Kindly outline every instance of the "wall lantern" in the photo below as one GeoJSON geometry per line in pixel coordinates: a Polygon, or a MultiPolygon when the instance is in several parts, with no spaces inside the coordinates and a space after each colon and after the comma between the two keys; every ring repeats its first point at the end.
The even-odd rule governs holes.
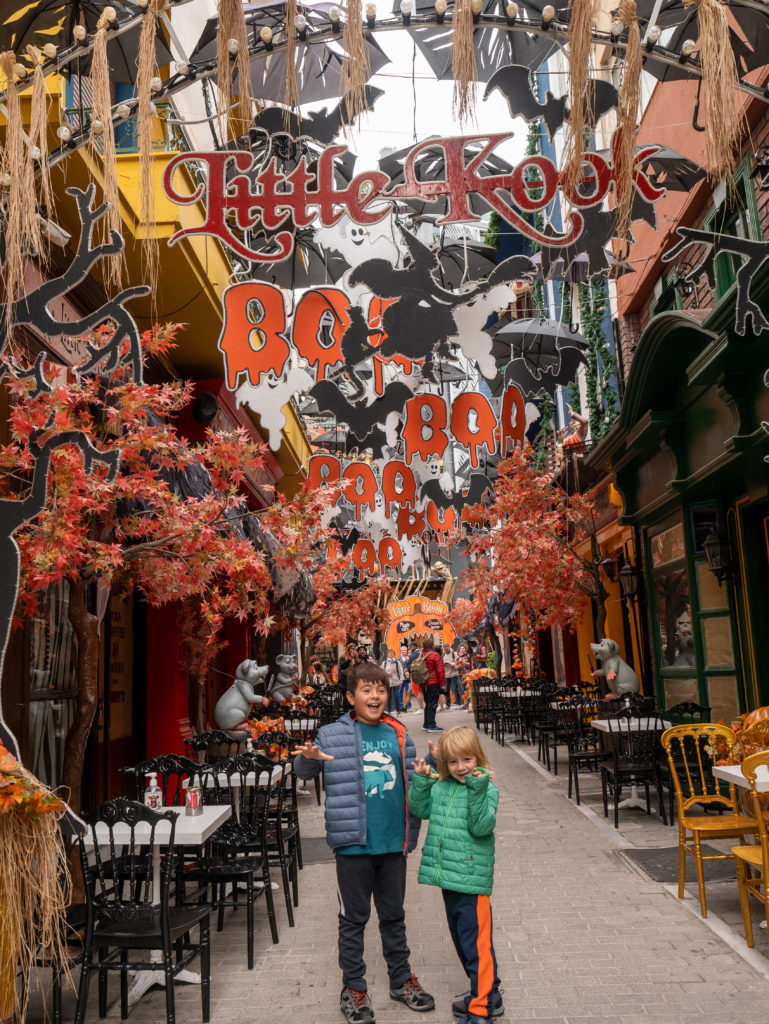
{"type": "Polygon", "coordinates": [[[721,586],[724,578],[731,572],[731,548],[729,542],[713,529],[704,540],[703,547],[709,569],[716,577],[721,586]]]}
{"type": "Polygon", "coordinates": [[[600,567],[604,572],[607,578],[611,582],[615,582],[617,569],[615,560],[608,556],[599,563],[600,567]]]}
{"type": "Polygon", "coordinates": [[[630,601],[635,600],[639,593],[642,577],[640,570],[626,562],[621,569],[618,575],[622,596],[625,601],[630,601]]]}

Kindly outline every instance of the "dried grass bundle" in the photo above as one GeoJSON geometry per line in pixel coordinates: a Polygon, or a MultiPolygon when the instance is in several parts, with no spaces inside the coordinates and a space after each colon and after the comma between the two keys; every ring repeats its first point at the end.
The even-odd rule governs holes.
{"type": "MultiPolygon", "coordinates": [[[[5,247],[5,260],[3,271],[5,300],[11,303],[18,298],[23,283],[26,254],[32,251],[41,251],[41,238],[37,210],[34,166],[23,128],[17,84],[14,78],[14,66],[16,58],[12,50],[0,54],[0,72],[6,81],[5,102],[7,114],[6,141],[0,159],[0,174],[10,176],[10,186],[5,193],[5,206],[3,212],[3,228],[5,247]]],[[[10,332],[10,306],[5,327],[10,332]]]]}
{"type": "Polygon", "coordinates": [[[286,62],[286,88],[284,100],[285,106],[285,122],[288,127],[292,109],[296,109],[299,114],[299,93],[296,63],[296,28],[295,24],[297,12],[296,0],[286,0],[285,28],[286,40],[285,48],[286,62]]]}
{"type": "Polygon", "coordinates": [[[29,137],[30,145],[39,149],[38,168],[42,201],[49,218],[55,216],[55,204],[48,163],[48,106],[44,73],[42,67],[42,55],[40,50],[29,44],[27,52],[33,67],[33,85],[29,137]]]}
{"type": "MultiPolygon", "coordinates": [[[[103,191],[105,199],[110,203],[106,217],[107,229],[120,232],[121,222],[119,203],[120,198],[117,174],[116,150],[111,98],[107,46],[108,21],[103,13],[98,22],[94,42],[91,72],[93,96],[93,110],[91,128],[91,142],[95,149],[101,148],[103,163],[103,191]]],[[[104,266],[104,283],[108,288],[121,286],[124,270],[124,251],[108,258],[104,266]]]]}
{"type": "Polygon", "coordinates": [[[592,47],[592,34],[595,0],[572,0],[569,26],[569,118],[565,151],[566,159],[564,171],[567,188],[575,192],[581,179],[585,144],[585,127],[593,122],[593,112],[589,107],[591,100],[588,90],[589,66],[592,47]]]}
{"type": "Polygon", "coordinates": [[[246,131],[251,122],[253,97],[251,85],[247,29],[241,0],[219,0],[216,46],[217,50],[217,86],[219,93],[219,124],[222,140],[227,140],[231,127],[234,138],[246,131]],[[232,92],[233,66],[237,69],[239,90],[238,110],[230,116],[230,107],[232,92]],[[238,47],[234,62],[229,50],[229,40],[236,40],[238,47]],[[240,123],[232,124],[236,116],[240,119],[240,123]]]}
{"type": "Polygon", "coordinates": [[[640,101],[640,77],[642,69],[642,56],[641,39],[635,0],[621,0],[617,17],[628,27],[629,33],[624,65],[622,82],[619,93],[616,131],[620,143],[615,149],[614,177],[616,190],[616,203],[614,236],[628,242],[630,234],[634,188],[632,175],[637,133],[638,114],[640,101]]]}
{"type": "Polygon", "coordinates": [[[67,966],[65,919],[67,885],[66,880],[67,862],[59,825],[60,814],[46,814],[30,817],[22,817],[12,813],[0,814],[0,1018],[16,1013],[17,1020],[24,1022],[38,948],[44,951],[46,957],[62,965],[67,983],[71,983],[67,966]],[[17,964],[23,980],[18,996],[16,982],[17,964]]]}
{"type": "Polygon", "coordinates": [[[700,60],[702,71],[703,105],[706,131],[706,168],[711,181],[716,182],[722,177],[731,176],[736,165],[736,146],[747,127],[745,115],[739,112],[737,89],[739,79],[734,52],[731,45],[726,7],[716,0],[683,0],[685,7],[696,6],[700,33],[700,60]]]}
{"type": "Polygon", "coordinates": [[[358,116],[369,109],[366,94],[366,84],[370,74],[370,62],[363,29],[362,0],[348,0],[346,11],[346,19],[343,29],[343,45],[345,52],[342,68],[341,83],[345,123],[350,126],[358,116]]]}
{"type": "Polygon", "coordinates": [[[143,23],[140,37],[136,86],[138,102],[137,117],[140,169],[139,193],[143,240],[144,268],[149,281],[155,283],[159,264],[159,244],[155,227],[155,188],[153,152],[153,111],[151,81],[155,74],[155,41],[158,15],[166,7],[166,0],[150,0],[143,23]]]}
{"type": "Polygon", "coordinates": [[[456,0],[454,11],[452,41],[452,69],[454,81],[453,104],[453,113],[461,125],[475,120],[475,110],[478,76],[473,41],[474,30],[472,10],[470,0],[456,0]]]}

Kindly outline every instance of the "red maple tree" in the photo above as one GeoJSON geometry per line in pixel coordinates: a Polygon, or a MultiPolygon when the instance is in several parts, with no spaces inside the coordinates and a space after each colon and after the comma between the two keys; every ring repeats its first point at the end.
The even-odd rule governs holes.
{"type": "MultiPolygon", "coordinates": [[[[121,464],[112,479],[103,466],[85,466],[81,449],[65,444],[52,452],[48,480],[49,500],[44,511],[15,534],[22,564],[17,616],[34,613],[42,594],[53,584],[65,580],[69,588],[69,615],[78,640],[78,691],[76,716],[65,742],[63,784],[70,790],[72,805],[77,808],[85,746],[96,712],[99,644],[97,617],[89,609],[88,588],[97,582],[124,596],[136,588],[152,606],[194,598],[206,641],[213,646],[225,618],[252,619],[257,630],[268,616],[271,581],[264,552],[256,549],[240,526],[247,512],[241,487],[246,473],[262,466],[265,450],[240,431],[226,434],[209,431],[203,444],[191,446],[174,429],[173,416],[191,400],[189,383],[135,384],[125,369],[72,381],[57,367],[48,367],[60,373],[54,385],[40,389],[33,376],[6,376],[6,383],[16,401],[9,418],[11,442],[0,449],[0,496],[17,496],[41,446],[49,436],[74,429],[86,435],[97,450],[119,450],[121,464]]],[[[178,324],[147,331],[142,340],[143,357],[164,355],[173,345],[178,324]]]]}

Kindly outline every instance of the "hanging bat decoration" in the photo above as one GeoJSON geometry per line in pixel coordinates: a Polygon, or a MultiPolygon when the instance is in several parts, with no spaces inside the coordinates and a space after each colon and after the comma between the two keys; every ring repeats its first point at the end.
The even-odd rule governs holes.
{"type": "MultiPolygon", "coordinates": [[[[329,145],[344,127],[351,122],[346,98],[329,111],[326,107],[299,117],[292,109],[286,123],[285,110],[279,105],[263,108],[252,121],[252,130],[262,133],[274,139],[283,136],[288,136],[293,143],[306,138],[322,145],[329,145]]],[[[368,84],[365,89],[368,108],[372,109],[378,100],[384,95],[384,91],[368,84]]]]}
{"type": "MultiPolygon", "coordinates": [[[[489,80],[484,93],[484,100],[497,90],[505,98],[511,117],[521,117],[529,123],[538,119],[544,120],[551,142],[560,127],[568,120],[567,96],[556,98],[550,91],[546,91],[544,104],[539,101],[532,88],[532,74],[529,68],[519,65],[509,65],[496,71],[489,80]]],[[[588,92],[584,101],[585,124],[593,128],[603,115],[617,106],[618,94],[614,85],[599,79],[589,79],[588,92]]]]}
{"type": "Polygon", "coordinates": [[[705,276],[711,290],[715,291],[716,283],[715,261],[718,254],[727,253],[737,256],[742,260],[736,274],[737,294],[735,304],[735,332],[741,336],[745,336],[748,316],[752,321],[752,332],[756,337],[769,329],[769,322],[759,306],[750,297],[750,285],[769,256],[769,241],[747,239],[694,228],[680,226],[675,228],[680,240],[662,255],[662,261],[669,262],[675,260],[691,245],[705,245],[705,251],[701,259],[681,277],[682,281],[693,284],[705,276]]]}

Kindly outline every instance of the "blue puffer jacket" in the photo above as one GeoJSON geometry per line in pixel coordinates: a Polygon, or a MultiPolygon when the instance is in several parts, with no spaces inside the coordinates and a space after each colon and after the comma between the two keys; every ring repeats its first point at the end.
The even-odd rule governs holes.
{"type": "MultiPolygon", "coordinates": [[[[326,838],[331,849],[352,844],[365,845],[367,833],[366,802],[361,731],[353,712],[348,712],[336,722],[322,727],[318,732],[315,743],[323,752],[334,756],[334,761],[309,760],[298,754],[294,761],[294,771],[300,779],[313,779],[323,770],[326,791],[325,810],[326,838]]],[[[403,724],[397,719],[385,714],[382,721],[393,728],[397,734],[403,760],[403,776],[406,780],[406,791],[403,796],[407,825],[404,852],[409,853],[415,848],[421,823],[419,818],[407,811],[407,791],[411,784],[413,770],[412,766],[416,753],[415,747],[403,724]]]]}

